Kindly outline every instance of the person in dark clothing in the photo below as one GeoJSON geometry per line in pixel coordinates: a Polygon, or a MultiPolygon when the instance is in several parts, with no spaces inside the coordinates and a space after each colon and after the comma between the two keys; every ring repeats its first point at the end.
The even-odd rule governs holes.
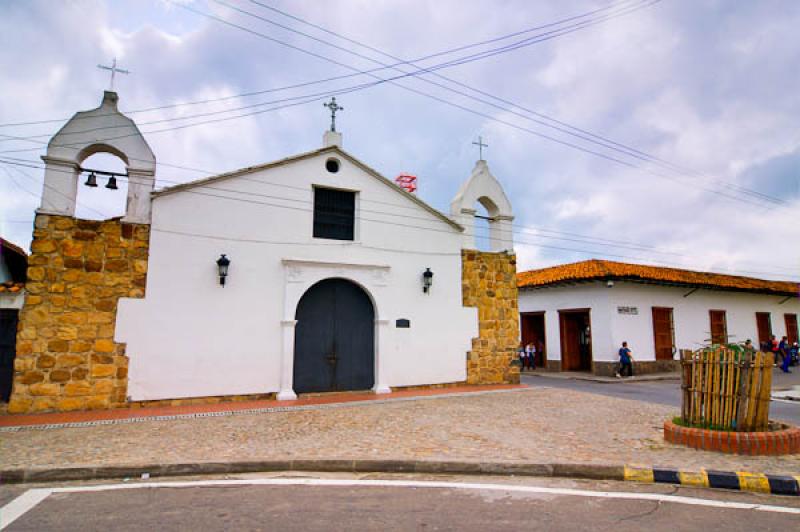
{"type": "Polygon", "coordinates": [[[620,364],[620,368],[616,375],[618,378],[622,378],[627,373],[628,376],[633,377],[633,370],[632,363],[633,359],[632,352],[628,347],[627,341],[622,343],[622,346],[619,351],[620,364]]]}
{"type": "Polygon", "coordinates": [[[781,370],[785,373],[790,373],[792,372],[788,369],[791,362],[792,358],[789,351],[789,344],[787,336],[783,336],[778,346],[778,350],[779,354],[783,357],[782,361],[781,370]]]}

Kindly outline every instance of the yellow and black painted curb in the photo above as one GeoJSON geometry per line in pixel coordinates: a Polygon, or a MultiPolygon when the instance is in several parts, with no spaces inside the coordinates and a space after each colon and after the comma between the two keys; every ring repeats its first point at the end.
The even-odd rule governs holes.
{"type": "Polygon", "coordinates": [[[747,472],[727,472],[701,469],[700,471],[682,471],[677,469],[629,466],[624,467],[624,480],[651,483],[665,483],[696,487],[719,488],[780,495],[800,496],[800,475],[776,475],[747,472]]]}

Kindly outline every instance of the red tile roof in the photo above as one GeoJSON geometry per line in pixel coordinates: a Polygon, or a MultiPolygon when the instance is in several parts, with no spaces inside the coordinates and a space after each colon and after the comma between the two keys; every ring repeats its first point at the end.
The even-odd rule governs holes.
{"type": "Polygon", "coordinates": [[[5,292],[15,293],[20,292],[25,287],[25,283],[5,282],[0,283],[0,293],[7,293],[5,292]]]}
{"type": "Polygon", "coordinates": [[[628,280],[669,285],[677,285],[784,295],[800,296],[800,284],[794,282],[765,280],[754,278],[670,268],[632,264],[593,259],[591,260],[517,273],[518,288],[535,288],[581,281],[604,280],[628,280]]]}

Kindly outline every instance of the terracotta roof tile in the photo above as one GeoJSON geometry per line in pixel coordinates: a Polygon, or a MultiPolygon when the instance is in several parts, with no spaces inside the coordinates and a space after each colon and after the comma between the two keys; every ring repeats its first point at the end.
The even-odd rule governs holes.
{"type": "Polygon", "coordinates": [[[630,280],[672,285],[679,285],[786,295],[800,295],[800,283],[784,281],[773,281],[747,277],[652,266],[641,265],[594,259],[586,261],[517,273],[518,288],[533,288],[572,282],[598,280],[630,280]]]}
{"type": "Polygon", "coordinates": [[[10,282],[6,282],[0,283],[0,293],[15,293],[19,292],[24,289],[25,283],[20,283],[10,282]]]}

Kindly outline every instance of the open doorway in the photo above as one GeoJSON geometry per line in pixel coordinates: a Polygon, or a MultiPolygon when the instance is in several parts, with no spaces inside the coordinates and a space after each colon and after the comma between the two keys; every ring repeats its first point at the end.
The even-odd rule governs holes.
{"type": "Polygon", "coordinates": [[[561,371],[592,371],[592,355],[591,332],[590,309],[559,310],[561,346],[561,371]]]}
{"type": "Polygon", "coordinates": [[[531,343],[535,346],[536,350],[535,366],[538,368],[545,368],[547,363],[546,350],[545,323],[545,311],[527,312],[521,314],[521,338],[522,344],[526,346],[531,343]]]}

